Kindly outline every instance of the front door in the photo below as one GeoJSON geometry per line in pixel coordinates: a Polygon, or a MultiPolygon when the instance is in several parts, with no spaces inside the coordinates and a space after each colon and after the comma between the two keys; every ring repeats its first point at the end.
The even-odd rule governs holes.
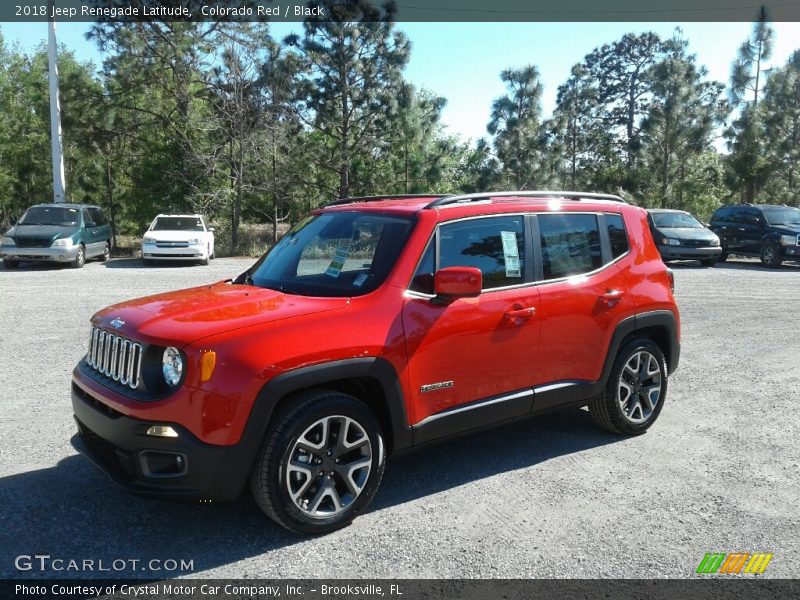
{"type": "Polygon", "coordinates": [[[532,256],[526,233],[526,218],[520,214],[466,219],[441,225],[422,261],[404,305],[402,320],[406,336],[411,392],[414,396],[410,403],[412,424],[459,409],[488,408],[496,414],[508,418],[529,412],[532,395],[529,389],[535,375],[539,329],[539,291],[530,284],[533,274],[532,256]],[[438,269],[453,266],[478,267],[483,274],[483,292],[477,298],[462,298],[445,304],[432,297],[432,275],[438,269]]]}

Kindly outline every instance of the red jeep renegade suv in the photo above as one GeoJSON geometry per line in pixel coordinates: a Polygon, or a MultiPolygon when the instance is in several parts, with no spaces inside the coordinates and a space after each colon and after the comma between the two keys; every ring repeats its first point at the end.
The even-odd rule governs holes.
{"type": "Polygon", "coordinates": [[[302,533],[325,533],[347,525],[368,506],[382,478],[386,454],[480,427],[526,417],[557,407],[587,405],[596,422],[614,433],[639,435],[653,424],[665,403],[668,376],[678,365],[680,329],[671,276],[651,238],[646,213],[614,196],[568,192],[504,192],[451,196],[357,198],[338,201],[303,220],[253,266],[234,280],[133,300],[104,309],[92,317],[89,352],[73,371],[72,403],[79,430],[73,443],[124,488],[140,494],[203,501],[228,501],[237,498],[248,483],[262,510],[284,527],[302,533]]]}

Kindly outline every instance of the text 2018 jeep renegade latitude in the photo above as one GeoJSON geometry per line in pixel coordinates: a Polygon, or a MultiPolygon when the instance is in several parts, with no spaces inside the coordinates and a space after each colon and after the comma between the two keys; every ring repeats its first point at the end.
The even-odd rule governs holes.
{"type": "Polygon", "coordinates": [[[344,526],[367,507],[382,478],[386,454],[480,427],[518,419],[560,406],[588,405],[594,421],[613,432],[638,435],[654,423],[664,405],[668,378],[679,362],[680,323],[669,273],[652,240],[645,211],[608,195],[561,192],[507,192],[451,196],[352,198],[317,211],[297,225],[276,246],[236,279],[126,302],[102,310],[92,317],[89,351],[73,372],[72,403],[79,430],[73,443],[127,490],[151,496],[225,502],[237,498],[248,483],[259,505],[273,520],[298,533],[323,533],[344,526]]]}

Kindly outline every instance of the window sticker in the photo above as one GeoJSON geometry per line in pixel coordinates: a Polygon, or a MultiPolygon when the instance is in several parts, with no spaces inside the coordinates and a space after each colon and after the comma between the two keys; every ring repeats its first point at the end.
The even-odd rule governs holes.
{"type": "Polygon", "coordinates": [[[521,277],[520,261],[516,233],[512,231],[501,231],[501,237],[505,262],[506,277],[521,277]]]}
{"type": "Polygon", "coordinates": [[[340,240],[337,245],[333,259],[325,272],[326,275],[337,279],[343,269],[349,253],[352,240],[351,238],[346,240],[340,240]]]}
{"type": "Polygon", "coordinates": [[[353,283],[354,287],[360,287],[364,284],[368,277],[367,273],[362,273],[357,276],[353,283]]]}

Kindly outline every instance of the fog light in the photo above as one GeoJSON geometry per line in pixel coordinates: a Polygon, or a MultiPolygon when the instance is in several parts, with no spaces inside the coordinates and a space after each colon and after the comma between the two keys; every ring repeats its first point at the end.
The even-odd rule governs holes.
{"type": "Polygon", "coordinates": [[[146,433],[151,436],[160,437],[177,438],[178,434],[172,427],[168,426],[155,425],[150,427],[149,427],[146,433]]]}
{"type": "Polygon", "coordinates": [[[142,472],[146,477],[155,478],[162,478],[179,477],[186,474],[187,470],[187,459],[183,454],[153,451],[149,450],[140,453],[140,463],[142,472]]]}

